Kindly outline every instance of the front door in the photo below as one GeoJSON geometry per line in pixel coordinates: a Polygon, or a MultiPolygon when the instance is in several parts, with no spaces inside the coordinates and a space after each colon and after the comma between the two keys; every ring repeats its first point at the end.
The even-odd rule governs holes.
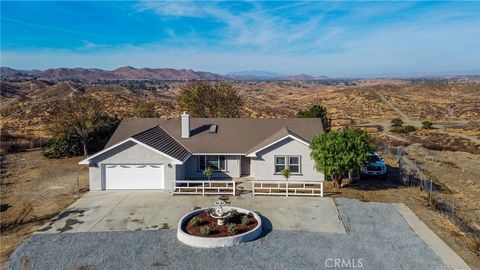
{"type": "Polygon", "coordinates": [[[250,164],[251,164],[250,160],[251,160],[250,158],[245,156],[241,156],[241,175],[243,176],[250,175],[250,164]]]}

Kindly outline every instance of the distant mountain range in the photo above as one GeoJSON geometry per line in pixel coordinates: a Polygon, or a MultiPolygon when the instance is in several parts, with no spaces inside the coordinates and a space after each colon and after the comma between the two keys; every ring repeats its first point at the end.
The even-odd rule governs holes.
{"type": "Polygon", "coordinates": [[[225,77],[240,80],[293,80],[308,81],[328,79],[330,77],[324,76],[315,77],[310,75],[305,74],[293,75],[289,75],[274,73],[266,71],[242,71],[238,72],[234,72],[228,73],[224,75],[225,77]]]}
{"type": "Polygon", "coordinates": [[[222,79],[223,77],[217,74],[206,72],[195,71],[188,69],[181,69],[159,68],[155,69],[147,68],[143,68],[139,69],[126,66],[110,71],[91,68],[64,68],[48,69],[43,71],[39,70],[17,70],[6,67],[0,67],[0,76],[5,79],[34,79],[57,80],[84,80],[88,81],[107,80],[140,80],[144,79],[155,80],[194,80],[198,79],[209,80],[213,80],[222,79]]]}
{"type": "Polygon", "coordinates": [[[189,69],[154,68],[137,68],[126,66],[111,71],[93,68],[60,68],[43,70],[18,70],[7,67],[0,67],[0,78],[6,80],[27,80],[32,79],[55,80],[81,80],[88,81],[111,80],[223,80],[227,79],[234,80],[299,80],[303,81],[329,79],[326,76],[316,77],[304,74],[294,75],[285,75],[264,71],[249,71],[235,72],[223,75],[208,72],[196,71],[189,69]]]}

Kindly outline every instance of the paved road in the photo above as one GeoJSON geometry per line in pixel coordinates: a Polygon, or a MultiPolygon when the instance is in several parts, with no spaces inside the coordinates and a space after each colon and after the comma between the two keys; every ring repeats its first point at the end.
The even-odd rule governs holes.
{"type": "Polygon", "coordinates": [[[174,230],[166,230],[130,232],[109,232],[50,234],[37,234],[25,241],[13,254],[7,269],[40,269],[165,269],[336,269],[330,267],[337,261],[351,267],[347,269],[449,269],[442,260],[413,230],[391,204],[361,202],[356,200],[338,199],[337,203],[340,216],[348,233],[343,234],[274,230],[267,229],[267,233],[263,238],[235,247],[211,249],[197,249],[185,246],[177,241],[174,230]]]}

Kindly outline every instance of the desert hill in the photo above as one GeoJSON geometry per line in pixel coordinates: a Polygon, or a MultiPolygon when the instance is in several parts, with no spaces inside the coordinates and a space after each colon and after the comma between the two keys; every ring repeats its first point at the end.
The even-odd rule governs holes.
{"type": "Polygon", "coordinates": [[[139,69],[132,67],[122,67],[111,71],[98,69],[84,68],[64,68],[48,69],[43,71],[39,70],[17,70],[7,67],[1,67],[0,71],[2,80],[30,80],[34,79],[43,80],[74,80],[89,81],[112,80],[218,80],[223,78],[220,75],[208,72],[194,71],[190,69],[186,69],[156,68],[157,69],[143,68],[139,69]]]}
{"type": "Polygon", "coordinates": [[[209,72],[197,71],[189,69],[155,68],[137,68],[126,66],[109,71],[95,68],[60,68],[43,70],[18,70],[7,67],[1,67],[0,70],[1,79],[13,81],[39,80],[58,81],[64,80],[85,81],[91,82],[96,81],[133,80],[161,80],[174,81],[197,80],[263,80],[286,81],[311,81],[329,79],[325,76],[314,77],[306,74],[292,75],[285,75],[263,72],[249,73],[241,72],[235,73],[230,73],[226,75],[221,75],[209,72]]]}

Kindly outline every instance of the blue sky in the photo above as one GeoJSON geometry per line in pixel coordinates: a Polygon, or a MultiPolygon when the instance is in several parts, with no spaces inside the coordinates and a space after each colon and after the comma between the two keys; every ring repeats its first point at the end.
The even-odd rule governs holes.
{"type": "Polygon", "coordinates": [[[1,1],[1,65],[21,69],[42,69],[58,67],[89,67],[107,69],[114,69],[121,66],[189,68],[220,73],[247,70],[263,70],[285,74],[299,74],[324,75],[337,77],[376,74],[427,74],[480,70],[480,2],[383,2],[286,2],[205,2],[125,2],[74,2],[70,1],[50,2],[11,2],[1,1]]]}

